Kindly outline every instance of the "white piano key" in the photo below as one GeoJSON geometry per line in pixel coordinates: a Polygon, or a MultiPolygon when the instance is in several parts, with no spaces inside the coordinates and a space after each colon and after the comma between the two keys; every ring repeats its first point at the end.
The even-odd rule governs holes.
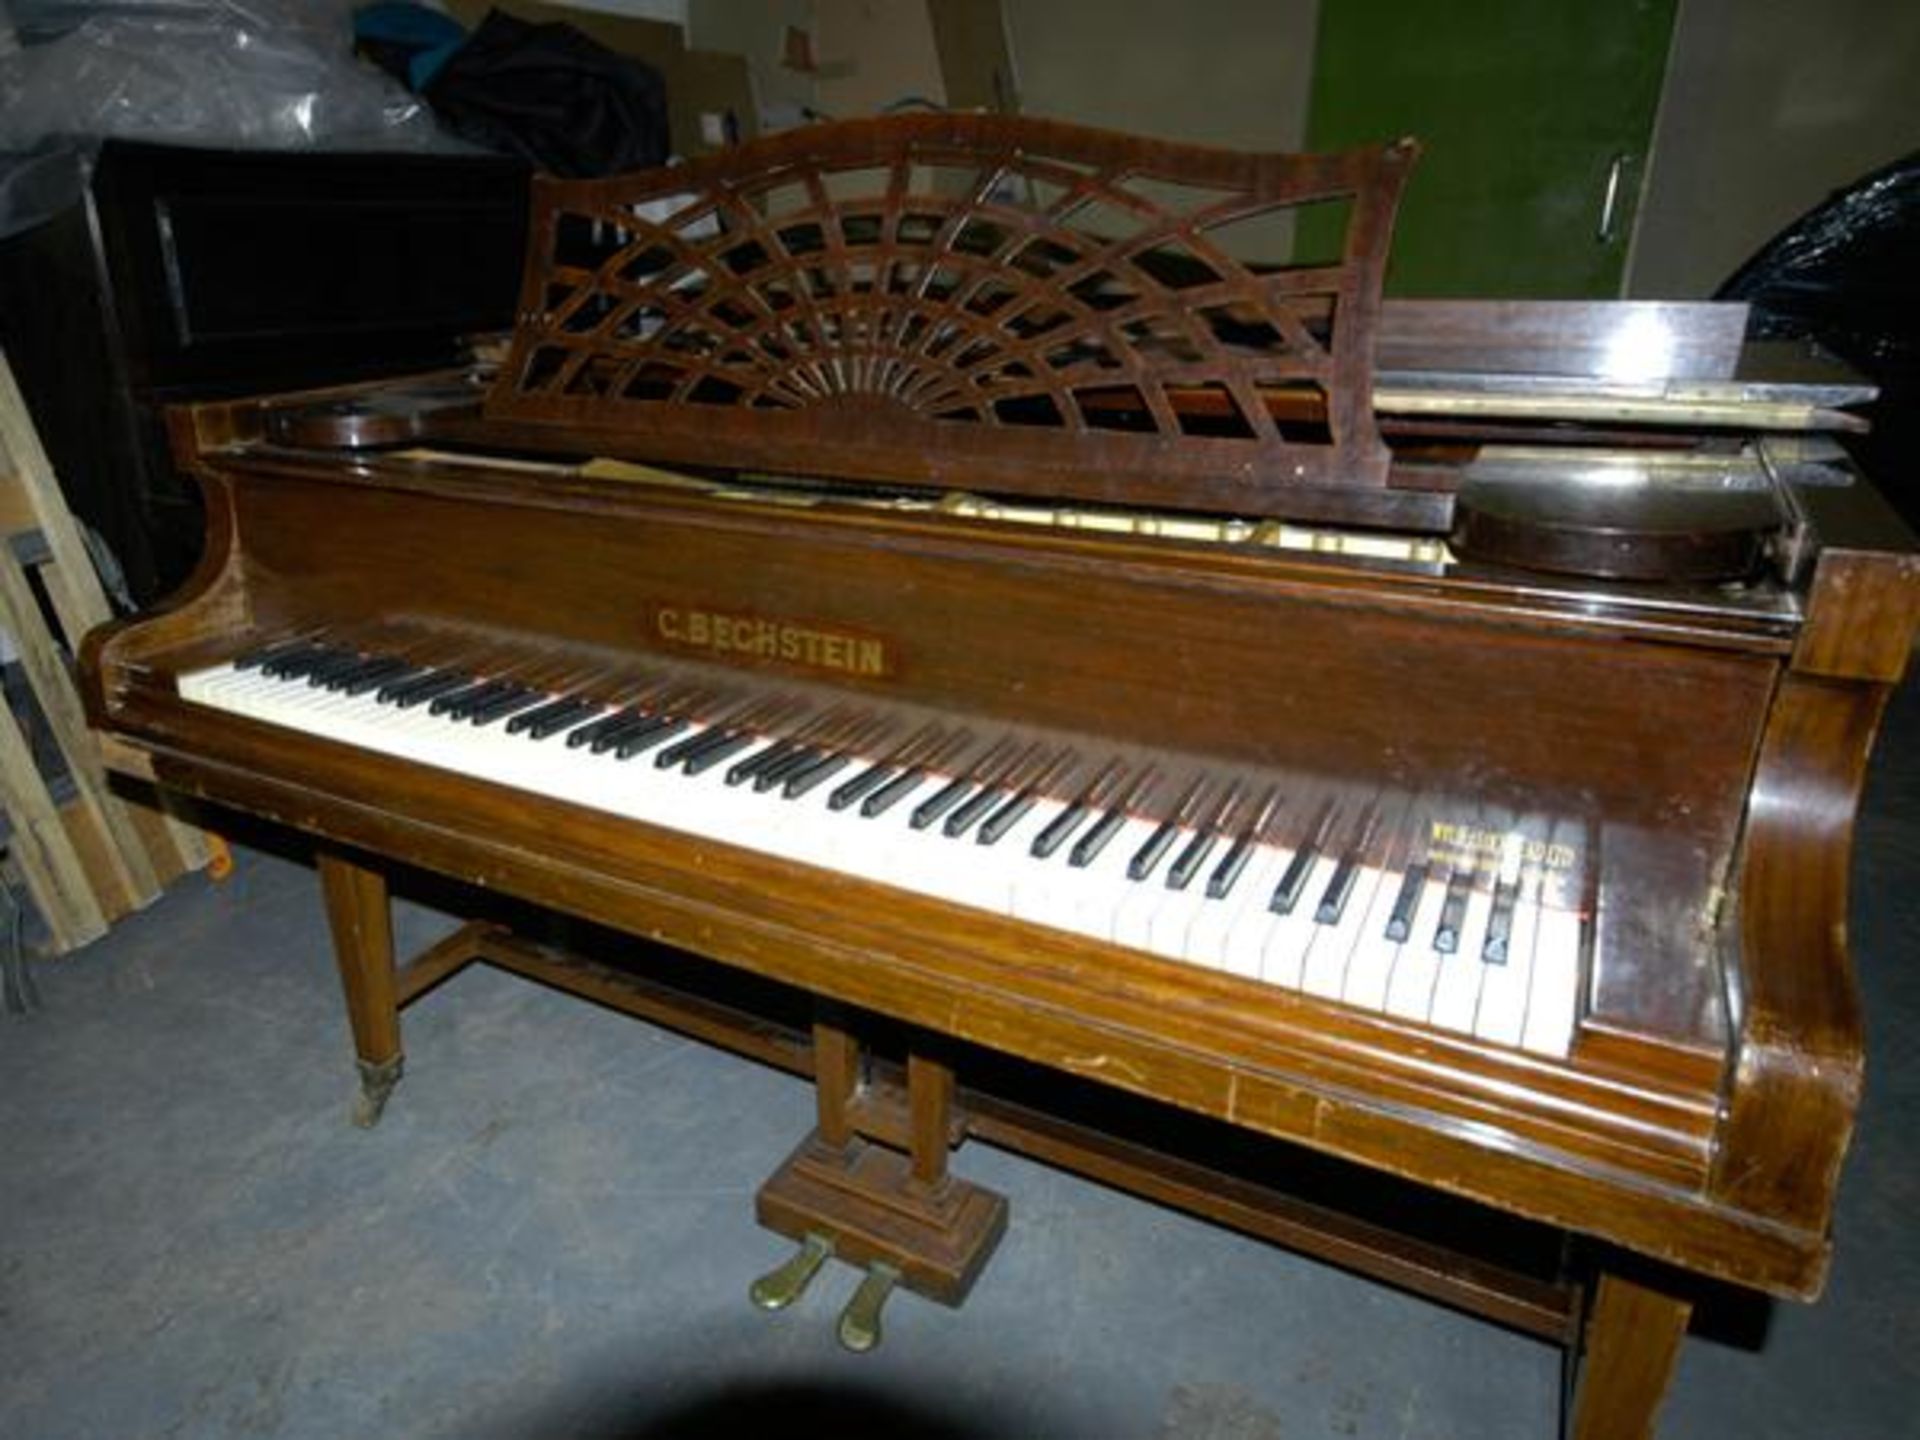
{"type": "Polygon", "coordinates": [[[1386,1010],[1388,988],[1400,948],[1399,944],[1387,938],[1386,929],[1402,882],[1402,873],[1388,870],[1381,875],[1361,924],[1345,974],[1340,997],[1346,1004],[1374,1012],[1386,1010]]]}
{"type": "MultiPolygon", "coordinates": [[[[1183,961],[1188,958],[1189,937],[1193,926],[1210,906],[1218,907],[1222,902],[1208,900],[1206,893],[1207,872],[1204,867],[1194,874],[1182,890],[1171,890],[1166,883],[1166,874],[1171,865],[1171,859],[1156,874],[1152,885],[1159,891],[1160,902],[1150,923],[1147,948],[1157,955],[1183,961]]],[[[1195,832],[1183,831],[1170,854],[1176,859],[1195,832]]]]}
{"type": "Polygon", "coordinates": [[[1506,964],[1486,966],[1473,1031],[1481,1039],[1509,1046],[1521,1045],[1532,979],[1535,940],[1539,923],[1538,885],[1529,887],[1529,894],[1515,903],[1506,964]]]}
{"type": "Polygon", "coordinates": [[[1212,901],[1189,929],[1184,957],[1190,962],[1258,979],[1259,959],[1270,917],[1266,906],[1282,872],[1286,851],[1270,845],[1256,845],[1247,857],[1235,885],[1224,899],[1212,901]],[[1250,945],[1241,939],[1257,924],[1259,928],[1250,945]]]}
{"type": "Polygon", "coordinates": [[[1437,876],[1430,875],[1422,890],[1408,938],[1400,947],[1388,987],[1386,1007],[1388,1013],[1401,1018],[1426,1022],[1430,1011],[1441,958],[1432,943],[1434,931],[1445,897],[1447,877],[1444,871],[1437,876]]]}
{"type": "Polygon", "coordinates": [[[1548,906],[1540,912],[1534,950],[1533,974],[1522,1047],[1537,1054],[1563,1058],[1570,1054],[1578,1016],[1583,925],[1578,912],[1548,906]]]}
{"type": "MultiPolygon", "coordinates": [[[[1339,921],[1331,925],[1320,924],[1317,919],[1302,972],[1301,987],[1306,993],[1329,999],[1342,999],[1346,974],[1363,932],[1364,924],[1383,875],[1378,867],[1364,866],[1357,869],[1339,921]]],[[[1317,894],[1302,900],[1311,899],[1317,909],[1319,898],[1317,894]]]]}
{"type": "MultiPolygon", "coordinates": [[[[1228,898],[1209,899],[1206,883],[1229,847],[1224,838],[1182,891],[1168,890],[1165,875],[1192,833],[1182,830],[1144,882],[1128,878],[1127,866],[1158,825],[1145,819],[1127,819],[1089,867],[1070,865],[1074,844],[1093,828],[1097,815],[1047,859],[1032,857],[1029,843],[1065,806],[1056,799],[1040,800],[992,846],[909,825],[914,807],[952,778],[940,774],[878,818],[828,808],[829,784],[790,801],[780,791],[724,783],[727,770],[756,752],[751,747],[693,777],[655,764],[660,748],[625,761],[565,744],[565,730],[538,741],[505,731],[505,716],[485,726],[379,702],[373,690],[356,696],[220,664],[179,678],[180,694],[188,700],[413,762],[533,792],[700,837],[864,877],[903,889],[1360,1006],[1461,1029],[1542,1053],[1564,1054],[1572,1041],[1581,958],[1579,916],[1520,903],[1508,966],[1487,967],[1478,959],[1491,897],[1475,894],[1458,958],[1467,972],[1451,979],[1430,944],[1445,881],[1430,878],[1422,896],[1413,940],[1399,947],[1384,936],[1400,876],[1364,866],[1337,925],[1316,923],[1317,904],[1338,865],[1334,856],[1317,856],[1290,915],[1273,915],[1269,901],[1294,852],[1280,845],[1256,845],[1228,898]]],[[[705,734],[708,727],[691,722],[669,745],[705,734]]],[[[612,706],[578,718],[570,730],[613,713],[612,706]]],[[[541,690],[516,709],[533,708],[554,698],[541,690]]],[[[873,758],[855,756],[849,768],[863,769],[873,758]]]]}
{"type": "Polygon", "coordinates": [[[1337,859],[1321,853],[1315,858],[1294,906],[1286,916],[1274,916],[1275,922],[1268,931],[1262,948],[1261,979],[1291,991],[1300,989],[1306,953],[1318,927],[1314,918],[1318,900],[1337,868],[1337,859]]]}
{"type": "Polygon", "coordinates": [[[1484,975],[1488,967],[1481,955],[1492,904],[1491,891],[1476,887],[1469,893],[1458,945],[1454,952],[1440,957],[1428,1022],[1438,1028],[1464,1034],[1472,1032],[1484,975]]]}

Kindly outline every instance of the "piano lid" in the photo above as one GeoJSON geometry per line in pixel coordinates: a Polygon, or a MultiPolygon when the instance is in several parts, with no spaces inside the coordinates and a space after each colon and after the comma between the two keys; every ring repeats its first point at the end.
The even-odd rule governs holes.
{"type": "Polygon", "coordinates": [[[1391,223],[1418,145],[1409,140],[1331,155],[1241,154],[1004,115],[913,115],[801,128],[683,166],[592,181],[537,181],[519,325],[485,412],[544,449],[555,426],[595,453],[687,463],[725,454],[729,464],[772,470],[1238,514],[1445,527],[1434,494],[1395,486],[1372,406],[1374,336],[1391,223]],[[1343,242],[1329,263],[1256,268],[1234,254],[1225,235],[1257,217],[1306,207],[1344,211],[1343,242]]]}

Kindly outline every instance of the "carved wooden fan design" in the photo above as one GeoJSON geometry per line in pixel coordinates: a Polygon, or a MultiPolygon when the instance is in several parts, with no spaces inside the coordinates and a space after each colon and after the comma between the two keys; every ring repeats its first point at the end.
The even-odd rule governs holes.
{"type": "Polygon", "coordinates": [[[1328,156],[1251,155],[1169,144],[1017,117],[920,115],[803,128],[688,165],[595,181],[537,183],[519,329],[486,409],[490,419],[562,423],[583,447],[664,460],[1260,514],[1339,514],[1337,492],[1373,491],[1364,516],[1390,519],[1386,452],[1371,414],[1372,336],[1393,209],[1416,148],[1409,142],[1328,156]],[[1327,203],[1345,208],[1343,243],[1328,263],[1262,267],[1235,257],[1228,234],[1271,212],[1327,203]]]}

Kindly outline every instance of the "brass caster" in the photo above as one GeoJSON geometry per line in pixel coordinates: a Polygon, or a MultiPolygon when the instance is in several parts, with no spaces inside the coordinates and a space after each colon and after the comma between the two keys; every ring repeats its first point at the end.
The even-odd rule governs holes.
{"type": "Polygon", "coordinates": [[[795,1253],[778,1267],[755,1280],[750,1287],[750,1298],[757,1307],[770,1312],[782,1310],[799,1300],[825,1261],[832,1253],[832,1241],[820,1235],[809,1233],[795,1253]]]}
{"type": "Polygon", "coordinates": [[[397,1056],[390,1061],[377,1064],[361,1061],[357,1062],[360,1089],[353,1103],[351,1114],[353,1125],[363,1129],[373,1128],[381,1118],[387,1101],[401,1078],[404,1062],[403,1057],[397,1056]]]}
{"type": "Polygon", "coordinates": [[[866,1353],[877,1347],[882,1339],[882,1310],[902,1275],[896,1268],[877,1261],[872,1265],[842,1312],[837,1327],[838,1339],[845,1348],[856,1353],[866,1353]]]}

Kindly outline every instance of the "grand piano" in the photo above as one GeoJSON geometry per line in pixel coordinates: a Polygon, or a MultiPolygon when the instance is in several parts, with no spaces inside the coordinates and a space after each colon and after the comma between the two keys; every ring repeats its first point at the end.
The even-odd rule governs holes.
{"type": "Polygon", "coordinates": [[[1870,743],[1913,641],[1920,573],[1909,538],[1833,439],[1872,392],[1796,358],[1743,350],[1740,306],[1388,303],[1380,292],[1410,141],[1334,156],[1248,156],[1007,117],[917,116],[802,129],[664,172],[536,186],[520,318],[506,348],[459,372],[177,410],[172,440],[206,494],[207,554],[170,604],[94,634],[83,657],[92,716],[123,775],[313,836],[361,1071],[355,1118],[374,1124],[401,1074],[400,1008],[473,960],[500,965],[814,1078],[818,1123],[759,1192],[757,1215],[797,1245],[752,1297],[781,1307],[829,1260],[865,1269],[840,1336],[867,1348],[896,1287],[958,1305],[1009,1221],[1005,1200],[949,1167],[969,1137],[1042,1158],[1565,1345],[1578,1379],[1567,1417],[1579,1437],[1647,1435],[1702,1285],[1811,1300],[1827,1272],[1830,1215],[1863,1078],[1860,1022],[1846,941],[1849,840],[1870,743]],[[653,943],[642,962],[572,948],[490,912],[404,965],[393,954],[386,884],[395,867],[421,869],[613,933],[653,943]],[[1427,1203],[1571,1238],[1544,1270],[1421,1231],[1427,1203]],[[1179,1141],[1192,1129],[1345,1178],[1299,1195],[1179,1141]],[[1291,264],[1243,258],[1246,221],[1296,219],[1291,264]],[[1376,1181],[1417,1202],[1369,1210],[1339,1202],[1376,1181]]]}

